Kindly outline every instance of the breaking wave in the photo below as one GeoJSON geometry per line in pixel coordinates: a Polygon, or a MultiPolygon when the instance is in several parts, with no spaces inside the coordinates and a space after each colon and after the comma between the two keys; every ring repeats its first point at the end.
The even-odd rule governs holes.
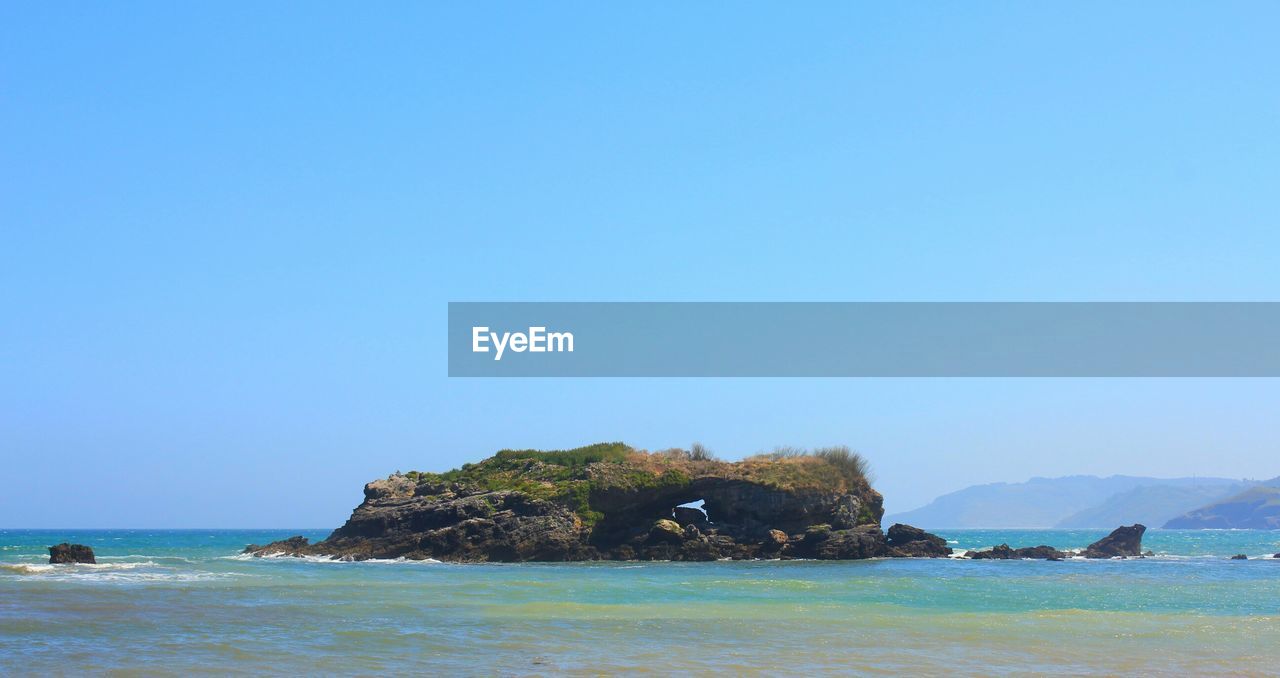
{"type": "Polygon", "coordinates": [[[277,553],[261,555],[244,553],[233,555],[223,556],[219,559],[249,562],[262,561],[275,561],[326,564],[342,564],[351,565],[355,564],[384,565],[407,564],[417,565],[430,564],[443,564],[442,561],[430,558],[424,559],[408,559],[403,557],[392,559],[373,559],[361,560],[345,559],[340,557],[316,555],[295,556],[282,553],[277,553]]]}

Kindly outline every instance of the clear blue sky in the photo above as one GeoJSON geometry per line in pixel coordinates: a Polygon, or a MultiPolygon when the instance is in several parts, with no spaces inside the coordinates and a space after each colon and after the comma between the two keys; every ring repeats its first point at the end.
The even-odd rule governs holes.
{"type": "Polygon", "coordinates": [[[398,469],[446,469],[506,447],[565,447],[615,438],[653,449],[701,441],[728,458],[776,446],[848,443],[870,456],[890,510],[903,510],[970,483],[1076,473],[1274,477],[1280,383],[1270,380],[456,380],[445,377],[446,302],[466,300],[1280,300],[1280,46],[1276,3],[1007,3],[813,4],[783,12],[777,4],[408,4],[8,3],[0,8],[0,527],[338,526],[359,499],[362,482],[398,469]]]}

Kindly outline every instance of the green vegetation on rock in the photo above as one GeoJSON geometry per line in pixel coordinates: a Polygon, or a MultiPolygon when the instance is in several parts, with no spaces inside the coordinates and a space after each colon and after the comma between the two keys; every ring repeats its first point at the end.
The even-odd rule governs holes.
{"type": "MultiPolygon", "coordinates": [[[[587,528],[603,520],[603,513],[592,506],[592,497],[608,492],[665,491],[688,486],[694,479],[711,477],[751,483],[785,491],[808,490],[870,492],[865,459],[845,446],[807,451],[789,448],[735,462],[719,461],[699,444],[690,450],[674,449],[651,453],[639,450],[620,442],[595,444],[567,450],[501,450],[490,458],[442,473],[414,471],[403,475],[416,485],[416,494],[430,496],[450,491],[455,486],[491,491],[517,491],[534,498],[560,503],[574,511],[587,528]]],[[[865,508],[859,518],[869,523],[878,519],[865,508]]]]}
{"type": "Polygon", "coordinates": [[[532,449],[520,450],[501,450],[494,455],[494,460],[510,460],[531,459],[558,466],[581,467],[591,463],[608,461],[619,462],[624,461],[635,451],[629,446],[620,442],[600,443],[568,450],[541,451],[532,449]]]}

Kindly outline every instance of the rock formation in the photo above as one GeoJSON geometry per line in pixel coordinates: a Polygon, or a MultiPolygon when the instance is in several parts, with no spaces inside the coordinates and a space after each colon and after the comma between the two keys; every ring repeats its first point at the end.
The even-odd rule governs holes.
{"type": "Polygon", "coordinates": [[[1088,546],[1082,553],[1084,557],[1089,558],[1136,557],[1142,555],[1141,546],[1141,541],[1146,529],[1144,525],[1137,524],[1130,526],[1123,526],[1116,529],[1107,536],[1088,546]]]}
{"type": "Polygon", "coordinates": [[[64,542],[48,548],[50,555],[49,564],[62,564],[79,563],[96,564],[96,559],[91,547],[79,544],[72,544],[64,542]]]}
{"type": "Polygon", "coordinates": [[[1245,554],[1237,554],[1232,556],[1230,559],[1233,560],[1247,560],[1248,558],[1249,557],[1245,554]]]}
{"type": "Polygon", "coordinates": [[[843,447],[806,454],[762,455],[733,463],[701,458],[679,449],[649,454],[615,442],[564,451],[505,450],[488,459],[447,473],[401,473],[365,485],[365,499],[345,524],[316,545],[299,536],[246,550],[257,555],[318,555],[357,560],[376,558],[435,559],[453,561],[702,560],[766,558],[857,559],[884,556],[945,555],[951,552],[942,539],[908,526],[894,525],[887,540],[880,527],[882,497],[867,483],[861,458],[843,447]],[[706,512],[681,505],[702,500],[706,512]]]}
{"type": "MultiPolygon", "coordinates": [[[[1142,557],[1141,540],[1146,528],[1140,524],[1127,527],[1122,526],[1114,530],[1107,536],[1093,543],[1080,553],[1085,558],[1142,557]]],[[[965,556],[971,559],[988,559],[993,560],[1026,559],[1060,560],[1073,556],[1073,552],[1061,551],[1051,546],[1043,545],[1013,549],[1005,543],[988,550],[970,552],[965,556]]],[[[1145,555],[1152,555],[1150,551],[1145,555]]]]}
{"type": "Polygon", "coordinates": [[[1006,544],[1002,544],[986,551],[971,552],[966,556],[972,559],[993,559],[997,560],[1022,559],[1060,560],[1070,557],[1070,553],[1060,551],[1051,546],[1043,545],[1013,549],[1006,544]]]}
{"type": "Polygon", "coordinates": [[[950,556],[954,551],[947,546],[945,540],[922,530],[908,525],[898,523],[893,525],[888,529],[886,542],[888,549],[889,555],[896,557],[943,557],[950,556]]]}

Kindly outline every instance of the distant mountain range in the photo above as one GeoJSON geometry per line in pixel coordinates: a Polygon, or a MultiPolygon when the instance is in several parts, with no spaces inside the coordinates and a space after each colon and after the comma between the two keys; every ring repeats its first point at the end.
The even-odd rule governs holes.
{"type": "MultiPolygon", "coordinates": [[[[885,517],[885,524],[900,522],[927,528],[1113,528],[1118,525],[1138,522],[1155,528],[1184,518],[1187,527],[1213,527],[1218,525],[1193,525],[1200,518],[1188,518],[1198,510],[1204,511],[1260,487],[1259,482],[1219,478],[1180,478],[1168,479],[1128,476],[1069,476],[1057,478],[1034,478],[1024,483],[996,483],[973,486],[939,497],[921,508],[885,517]]],[[[1205,521],[1240,521],[1244,509],[1237,507],[1206,515],[1205,521]]],[[[1280,487],[1278,483],[1273,497],[1276,520],[1280,528],[1280,487]]]]}
{"type": "Polygon", "coordinates": [[[1278,477],[1173,518],[1164,527],[1175,529],[1280,529],[1280,477],[1278,477]]]}
{"type": "Polygon", "coordinates": [[[1201,507],[1248,489],[1252,484],[1239,481],[1226,481],[1219,479],[1195,479],[1184,485],[1189,479],[1175,479],[1165,483],[1137,486],[1130,490],[1110,496],[1100,504],[1078,512],[1058,521],[1054,527],[1069,528],[1088,528],[1112,526],[1137,522],[1154,527],[1164,526],[1168,521],[1187,512],[1190,507],[1201,507]]]}

